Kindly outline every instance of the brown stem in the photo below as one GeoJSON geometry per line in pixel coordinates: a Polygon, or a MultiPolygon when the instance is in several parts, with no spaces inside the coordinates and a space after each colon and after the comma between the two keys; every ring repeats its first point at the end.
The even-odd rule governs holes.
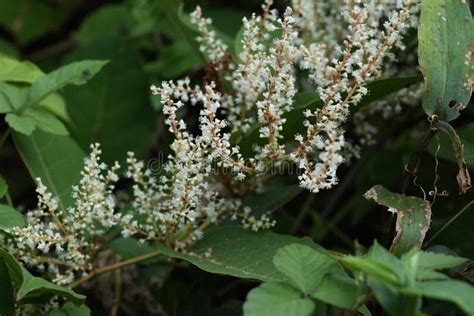
{"type": "Polygon", "coordinates": [[[109,272],[129,266],[146,260],[152,258],[159,256],[161,253],[157,251],[138,256],[127,260],[122,261],[103,267],[98,268],[93,270],[87,275],[77,280],[69,285],[68,287],[72,289],[93,278],[96,276],[109,272]]]}
{"type": "Polygon", "coordinates": [[[114,301],[110,314],[112,316],[117,316],[120,304],[122,289],[122,284],[121,271],[122,270],[119,269],[115,270],[115,294],[114,301]]]}

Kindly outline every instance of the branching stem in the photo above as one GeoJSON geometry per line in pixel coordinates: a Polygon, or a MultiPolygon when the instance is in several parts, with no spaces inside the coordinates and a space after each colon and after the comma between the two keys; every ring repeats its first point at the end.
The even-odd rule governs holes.
{"type": "Polygon", "coordinates": [[[139,256],[126,260],[122,261],[106,266],[98,268],[93,270],[87,275],[70,284],[68,287],[70,288],[74,288],[82,284],[99,275],[129,266],[158,256],[162,253],[156,251],[139,256]]]}

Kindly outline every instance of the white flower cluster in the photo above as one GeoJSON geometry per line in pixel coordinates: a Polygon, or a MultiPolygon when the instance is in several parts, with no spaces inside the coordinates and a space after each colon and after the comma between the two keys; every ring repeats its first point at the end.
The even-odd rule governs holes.
{"type": "MultiPolygon", "coordinates": [[[[240,219],[245,227],[255,230],[271,227],[274,223],[264,214],[260,220],[250,215],[249,208],[241,208],[239,200],[220,198],[217,190],[211,188],[211,167],[202,157],[221,156],[221,166],[231,167],[239,162],[231,158],[232,150],[228,141],[217,136],[225,124],[215,117],[216,101],[219,97],[209,85],[206,93],[199,96],[206,106],[202,113],[208,118],[201,123],[208,126],[207,132],[196,138],[187,133],[183,122],[172,118],[168,121],[177,138],[172,146],[175,155],[170,156],[165,168],[165,174],[158,178],[130,153],[127,160],[127,170],[125,176],[133,180],[133,198],[121,208],[116,201],[115,185],[119,178],[117,172],[120,167],[117,162],[109,167],[100,161],[101,150],[99,144],[91,144],[91,154],[86,160],[79,185],[72,188],[73,205],[68,207],[61,205],[58,198],[48,191],[41,179],[37,179],[38,208],[26,213],[26,225],[13,228],[7,236],[2,235],[0,240],[5,248],[27,266],[49,274],[53,282],[60,284],[69,284],[93,270],[95,257],[107,241],[106,234],[112,227],[118,227],[124,237],[136,236],[142,241],[155,240],[180,250],[200,239],[205,228],[209,225],[225,217],[240,219]]],[[[170,105],[170,118],[175,110],[174,105],[170,105]]],[[[190,89],[186,84],[180,87],[190,89]]]]}
{"type": "Polygon", "coordinates": [[[197,26],[201,35],[195,39],[200,43],[200,50],[208,57],[210,61],[218,60],[224,57],[227,51],[227,47],[222,40],[217,38],[215,31],[209,29],[209,26],[211,26],[212,22],[210,18],[204,18],[202,15],[202,9],[198,6],[195,11],[191,15],[191,22],[197,26]]]}
{"type": "Polygon", "coordinates": [[[109,168],[100,161],[101,150],[97,144],[91,146],[92,152],[89,158],[85,159],[85,166],[78,186],[73,187],[73,194],[74,205],[64,208],[59,202],[47,189],[38,177],[37,182],[38,208],[26,213],[26,225],[22,227],[15,227],[11,232],[11,237],[6,242],[7,249],[26,265],[50,273],[53,277],[53,282],[60,284],[69,284],[78,276],[85,274],[93,268],[91,255],[99,249],[104,233],[117,222],[118,215],[114,214],[115,208],[115,199],[113,193],[115,183],[118,179],[116,172],[119,167],[117,163],[109,168]]]}
{"type": "MultiPolygon", "coordinates": [[[[230,84],[233,90],[224,97],[219,96],[213,83],[202,88],[190,88],[184,84],[188,79],[176,83],[164,82],[161,88],[152,87],[153,92],[162,95],[163,110],[171,129],[177,140],[173,145],[173,151],[182,150],[190,157],[196,157],[192,170],[205,170],[204,177],[208,177],[209,173],[205,166],[217,160],[225,168],[230,168],[237,173],[237,180],[244,180],[248,174],[261,175],[269,164],[277,165],[284,161],[291,161],[303,171],[299,177],[301,186],[315,193],[337,184],[336,168],[344,161],[342,150],[349,144],[345,141],[343,126],[350,113],[350,107],[356,106],[368,92],[366,85],[368,81],[381,77],[383,73],[384,59],[394,60],[393,48],[405,49],[401,39],[408,28],[415,25],[418,7],[415,0],[335,0],[327,1],[293,0],[293,9],[287,8],[281,19],[276,10],[271,9],[273,0],[265,0],[262,15],[243,20],[242,45],[229,74],[223,74],[223,78],[230,84]],[[289,112],[298,89],[296,73],[302,70],[308,73],[306,86],[311,84],[324,104],[321,108],[305,111],[306,120],[302,123],[307,129],[305,135],[295,135],[296,146],[282,143],[282,131],[285,127],[285,114],[289,112]],[[186,123],[176,120],[176,110],[189,101],[192,105],[201,102],[205,105],[200,115],[202,137],[194,139],[187,132],[185,138],[181,133],[186,123]],[[245,132],[257,127],[261,138],[265,139],[265,144],[257,148],[254,157],[244,160],[239,153],[238,141],[231,146],[229,134],[223,132],[224,128],[232,132],[238,131],[245,132]],[[218,109],[221,114],[227,114],[227,123],[216,119],[218,109]],[[214,151],[200,150],[200,144],[212,144],[214,151]],[[208,104],[214,105],[210,111],[208,104]],[[212,136],[209,140],[205,135],[212,136]]],[[[218,64],[219,60],[231,54],[225,51],[225,47],[208,28],[212,21],[202,18],[202,11],[198,6],[191,19],[202,33],[198,39],[209,60],[218,64]]]]}

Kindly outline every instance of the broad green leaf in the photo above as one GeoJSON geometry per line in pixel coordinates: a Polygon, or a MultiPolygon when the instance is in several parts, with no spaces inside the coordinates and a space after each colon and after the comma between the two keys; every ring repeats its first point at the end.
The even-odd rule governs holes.
{"type": "Polygon", "coordinates": [[[40,129],[44,131],[52,134],[61,135],[68,135],[69,133],[64,125],[61,120],[60,120],[55,116],[46,110],[39,107],[29,107],[24,112],[23,116],[31,117],[34,121],[36,126],[40,129]]]}
{"type": "Polygon", "coordinates": [[[10,232],[13,227],[21,226],[25,226],[25,221],[22,214],[13,208],[7,205],[0,204],[0,230],[7,232],[10,232]]]}
{"type": "Polygon", "coordinates": [[[21,284],[23,280],[23,274],[21,266],[19,264],[14,257],[2,248],[0,248],[0,257],[2,257],[7,267],[11,282],[15,285],[17,289],[21,284]]]}
{"type": "Polygon", "coordinates": [[[382,186],[378,184],[364,194],[365,198],[373,201],[380,205],[388,207],[390,212],[394,212],[397,214],[396,229],[396,234],[393,240],[392,245],[390,250],[398,256],[414,248],[421,248],[426,234],[430,226],[431,218],[431,206],[429,202],[417,197],[407,196],[391,192],[382,186]]]}
{"type": "Polygon", "coordinates": [[[369,92],[361,101],[358,106],[362,106],[381,99],[391,94],[416,84],[420,83],[423,79],[421,75],[412,75],[414,76],[398,77],[388,78],[375,80],[368,83],[367,88],[369,92]]]}
{"type": "Polygon", "coordinates": [[[427,281],[446,280],[450,278],[446,275],[442,273],[429,269],[422,268],[418,268],[416,272],[415,279],[417,281],[427,281]]]}
{"type": "Polygon", "coordinates": [[[57,10],[47,4],[43,1],[37,0],[24,0],[20,1],[0,1],[0,23],[6,27],[14,36],[17,40],[19,44],[23,45],[44,35],[48,32],[60,28],[65,19],[65,13],[61,10],[57,10]]]}
{"type": "Polygon", "coordinates": [[[15,304],[14,291],[8,270],[8,268],[3,257],[0,257],[0,283],[2,288],[0,292],[0,315],[5,316],[15,316],[15,304]]]}
{"type": "Polygon", "coordinates": [[[467,315],[474,315],[474,286],[468,284],[460,281],[452,280],[447,281],[420,282],[408,288],[401,289],[402,294],[418,295],[441,300],[449,301],[458,305],[467,315]]]}
{"type": "Polygon", "coordinates": [[[320,284],[322,278],[337,264],[335,260],[327,255],[317,251],[310,247],[297,244],[292,244],[278,249],[273,259],[273,263],[276,269],[286,275],[292,282],[292,283],[304,293],[308,294],[312,294],[320,284]]]}
{"type": "MultiPolygon", "coordinates": [[[[474,275],[470,269],[469,261],[468,261],[460,265],[452,268],[448,268],[451,273],[455,273],[458,275],[463,277],[464,279],[474,285],[474,275]]],[[[435,245],[428,248],[426,251],[431,253],[442,254],[452,257],[463,258],[459,257],[457,253],[451,249],[443,245],[435,245]]],[[[458,238],[465,238],[465,234],[459,234],[462,235],[458,238]]],[[[467,221],[467,225],[470,223],[467,221]]],[[[464,253],[469,253],[468,251],[464,253]]]]}
{"type": "Polygon", "coordinates": [[[78,85],[82,85],[95,76],[107,62],[103,60],[83,60],[66,65],[52,72],[40,77],[34,81],[29,92],[28,105],[33,105],[38,103],[44,99],[50,94],[55,92],[69,84],[78,85]]]}
{"type": "Polygon", "coordinates": [[[291,185],[289,186],[279,186],[275,188],[270,189],[262,193],[250,195],[242,200],[242,204],[244,207],[247,206],[251,208],[253,214],[257,216],[261,216],[262,214],[276,210],[292,200],[304,190],[298,185],[291,185]]]}
{"type": "Polygon", "coordinates": [[[60,118],[66,122],[70,122],[70,118],[67,112],[66,105],[64,99],[58,94],[49,94],[44,100],[39,103],[39,106],[47,110],[56,116],[60,118]]]}
{"type": "Polygon", "coordinates": [[[5,179],[1,176],[0,177],[0,198],[3,198],[7,192],[8,190],[8,185],[5,179]]]}
{"type": "Polygon", "coordinates": [[[315,307],[313,301],[307,298],[303,298],[301,293],[287,284],[271,282],[269,283],[264,283],[249,292],[244,307],[244,315],[247,316],[304,316],[311,315],[315,307]]]}
{"type": "Polygon", "coordinates": [[[142,69],[141,57],[130,43],[116,38],[105,38],[97,42],[93,42],[74,51],[66,60],[70,61],[88,58],[99,59],[109,59],[110,63],[92,80],[85,86],[78,88],[66,88],[63,94],[67,102],[68,111],[71,116],[71,133],[85,152],[93,142],[100,142],[103,153],[102,157],[105,162],[110,164],[117,160],[120,162],[125,161],[128,151],[133,151],[139,157],[143,156],[149,148],[155,120],[150,103],[149,80],[142,69]]]}
{"type": "Polygon", "coordinates": [[[420,22],[418,33],[419,43],[419,61],[425,80],[425,90],[422,101],[423,107],[427,115],[431,116],[435,114],[445,121],[451,121],[459,116],[460,107],[450,105],[453,101],[466,107],[471,96],[471,85],[466,84],[468,77],[474,75],[468,62],[466,65],[466,56],[474,42],[474,27],[470,10],[466,1],[440,0],[422,0],[420,22]]]}
{"type": "Polygon", "coordinates": [[[8,83],[4,82],[0,82],[0,91],[2,96],[0,100],[1,104],[0,107],[2,110],[2,112],[10,112],[19,110],[22,106],[27,101],[27,97],[28,89],[29,85],[25,84],[8,83]]]}
{"type": "Polygon", "coordinates": [[[421,268],[434,269],[436,270],[456,267],[466,262],[469,259],[444,254],[425,251],[419,253],[418,264],[421,268]]]}
{"type": "Polygon", "coordinates": [[[177,32],[173,36],[180,40],[184,40],[191,46],[193,50],[195,55],[199,57],[202,66],[207,66],[207,60],[200,50],[199,45],[196,40],[198,33],[183,22],[182,16],[183,0],[162,0],[158,2],[159,8],[165,13],[168,21],[177,32]]]}
{"type": "Polygon", "coordinates": [[[21,62],[11,58],[0,56],[0,81],[20,82],[29,83],[33,82],[36,79],[44,74],[38,67],[29,61],[25,61],[21,62]]]}
{"type": "Polygon", "coordinates": [[[12,129],[20,133],[27,135],[31,135],[33,131],[34,131],[36,127],[36,123],[34,119],[30,116],[26,115],[18,115],[14,113],[7,113],[5,117],[5,120],[12,129]]]}
{"type": "Polygon", "coordinates": [[[151,34],[155,34],[158,29],[163,35],[167,32],[173,32],[173,30],[169,29],[164,30],[160,22],[164,22],[163,13],[160,9],[160,5],[159,1],[129,1],[129,10],[134,21],[130,32],[130,36],[137,38],[151,34]]]}
{"type": "Polygon", "coordinates": [[[147,73],[159,75],[160,77],[166,79],[174,79],[179,77],[199,65],[200,61],[198,56],[194,52],[191,46],[186,42],[182,40],[179,40],[170,45],[163,47],[160,51],[160,55],[158,59],[145,65],[145,70],[147,73]]]}
{"type": "Polygon", "coordinates": [[[8,113],[13,111],[14,109],[14,108],[9,98],[5,93],[0,90],[0,113],[8,113]]]}
{"type": "MultiPolygon", "coordinates": [[[[259,232],[257,233],[249,231],[237,226],[220,226],[208,230],[203,238],[199,241],[186,253],[177,252],[165,247],[158,248],[165,255],[183,259],[191,263],[208,272],[229,275],[241,278],[252,279],[256,279],[262,281],[288,281],[287,277],[276,269],[272,262],[274,256],[279,248],[292,244],[299,244],[308,246],[325,253],[324,249],[314,243],[309,239],[301,239],[293,236],[276,234],[270,231],[259,232]]],[[[335,266],[332,272],[339,273],[343,273],[341,266],[335,266]]]]}
{"type": "Polygon", "coordinates": [[[80,172],[83,166],[84,153],[77,144],[71,137],[54,135],[37,130],[29,137],[18,133],[13,133],[13,138],[15,145],[30,173],[33,179],[40,177],[48,190],[58,197],[60,206],[64,211],[72,202],[71,192],[72,186],[78,184],[80,177],[80,172]]]}
{"type": "MultiPolygon", "coordinates": [[[[212,6],[207,8],[206,7],[205,16],[211,18],[214,25],[225,34],[231,38],[235,38],[240,31],[242,25],[242,21],[244,17],[249,17],[252,15],[252,11],[247,11],[241,10],[234,8],[213,8],[212,6]]],[[[234,42],[231,43],[234,45],[234,42]]]]}
{"type": "Polygon", "coordinates": [[[34,303],[43,302],[55,296],[59,296],[64,298],[71,302],[76,304],[80,304],[84,302],[85,296],[76,293],[72,290],[68,288],[56,285],[45,280],[39,277],[35,277],[30,274],[27,270],[23,268],[22,270],[23,274],[23,281],[17,293],[16,297],[17,301],[20,301],[24,303],[34,303]]]}
{"type": "Polygon", "coordinates": [[[346,276],[335,274],[329,274],[323,277],[322,281],[316,289],[311,296],[323,302],[342,308],[351,310],[355,305],[357,301],[357,286],[354,280],[346,276]]]}
{"type": "MultiPolygon", "coordinates": [[[[27,61],[21,62],[13,59],[0,56],[0,81],[5,81],[21,83],[28,83],[30,84],[38,78],[44,75],[44,72],[40,70],[37,66],[27,61]]],[[[60,95],[56,94],[49,94],[44,100],[40,102],[40,106],[45,108],[65,121],[69,121],[64,101],[60,95]]],[[[16,95],[23,94],[22,98],[16,102],[14,108],[18,109],[26,102],[27,94],[27,86],[23,86],[23,89],[15,93],[16,95]]],[[[6,89],[10,90],[14,88],[15,86],[9,88],[10,85],[3,83],[0,86],[0,110],[2,113],[11,111],[11,108],[7,111],[3,110],[5,102],[2,100],[2,91],[6,89]],[[4,88],[6,84],[8,88],[4,88]]],[[[6,95],[11,97],[11,93],[3,92],[8,94],[6,95]]],[[[13,99],[18,99],[18,97],[14,97],[13,99]]]]}
{"type": "Polygon", "coordinates": [[[54,296],[62,297],[76,304],[80,304],[84,302],[85,296],[76,293],[70,289],[53,284],[41,278],[32,276],[26,269],[22,268],[12,255],[11,255],[4,250],[0,248],[0,256],[6,265],[11,280],[17,290],[16,295],[16,300],[22,303],[35,303],[44,302],[54,296]]]}
{"type": "Polygon", "coordinates": [[[60,309],[56,309],[49,312],[48,316],[88,316],[92,315],[90,310],[86,305],[82,305],[78,306],[72,303],[68,302],[67,301],[60,309]]]}
{"type": "Polygon", "coordinates": [[[133,27],[134,21],[130,11],[124,4],[109,4],[100,7],[85,18],[82,23],[76,35],[79,42],[83,45],[101,38],[108,35],[127,35],[130,33],[130,29],[133,27]],[[104,27],[105,24],[108,27],[104,27]]]}

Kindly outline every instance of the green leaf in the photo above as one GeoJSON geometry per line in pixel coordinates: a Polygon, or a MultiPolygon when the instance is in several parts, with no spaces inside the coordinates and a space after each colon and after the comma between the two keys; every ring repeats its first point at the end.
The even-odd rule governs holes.
{"type": "Polygon", "coordinates": [[[0,198],[3,198],[7,192],[8,190],[8,185],[5,179],[1,176],[0,177],[0,198]]]}
{"type": "Polygon", "coordinates": [[[34,121],[37,127],[42,130],[49,133],[59,135],[68,135],[69,133],[63,123],[55,116],[46,110],[39,107],[30,107],[25,110],[23,115],[26,116],[31,117],[34,121]]]}
{"type": "Polygon", "coordinates": [[[242,207],[249,206],[252,210],[252,214],[257,216],[261,216],[262,214],[276,210],[292,200],[304,190],[298,185],[290,185],[288,186],[279,186],[275,188],[272,188],[262,193],[246,196],[242,201],[242,207]]]}
{"type": "Polygon", "coordinates": [[[390,211],[397,212],[396,230],[396,234],[393,240],[392,245],[390,250],[397,255],[400,255],[407,252],[413,248],[421,248],[426,234],[430,226],[431,218],[431,206],[429,202],[417,197],[407,196],[391,192],[382,186],[378,184],[364,194],[365,198],[373,201],[380,205],[388,207],[390,211]]]}
{"type": "MultiPolygon", "coordinates": [[[[234,8],[215,8],[211,7],[206,8],[205,15],[212,19],[213,25],[227,35],[234,39],[240,31],[242,26],[242,21],[244,17],[250,17],[253,13],[250,11],[246,11],[234,8]]],[[[234,41],[230,44],[234,45],[234,41]]]]}
{"type": "Polygon", "coordinates": [[[282,283],[277,283],[271,282],[269,283],[264,283],[258,287],[250,291],[243,307],[245,316],[302,316],[311,315],[315,307],[314,303],[309,299],[302,297],[301,293],[293,288],[289,285],[282,283]]]}
{"type": "Polygon", "coordinates": [[[418,281],[426,281],[445,280],[450,278],[446,275],[442,273],[429,269],[422,268],[418,268],[416,272],[415,280],[418,281]]]}
{"type": "Polygon", "coordinates": [[[85,18],[82,23],[76,35],[79,42],[83,45],[99,39],[109,35],[128,35],[134,23],[134,21],[130,11],[124,4],[109,4],[100,7],[85,18]],[[107,28],[103,26],[107,24],[107,28]]]}
{"type": "Polygon", "coordinates": [[[177,40],[173,44],[163,47],[160,51],[160,57],[156,60],[145,65],[145,69],[147,73],[159,75],[160,78],[169,79],[174,79],[179,77],[198,65],[199,65],[200,61],[199,57],[194,52],[191,46],[186,42],[182,40],[177,40]]]}
{"type": "Polygon", "coordinates": [[[61,209],[66,210],[68,206],[72,204],[72,198],[71,196],[72,186],[78,184],[80,177],[80,172],[83,166],[84,153],[73,139],[67,136],[59,136],[46,133],[38,130],[28,137],[18,133],[13,133],[13,138],[15,145],[30,173],[33,179],[41,178],[48,190],[58,197],[61,209]]]}
{"type": "Polygon", "coordinates": [[[464,106],[468,104],[471,94],[471,85],[466,84],[468,77],[473,75],[470,65],[466,63],[466,55],[469,51],[474,39],[474,27],[470,10],[468,4],[464,1],[442,0],[423,0],[421,8],[420,25],[418,32],[419,44],[419,61],[425,80],[425,90],[422,101],[423,107],[427,115],[431,116],[435,114],[445,121],[451,121],[459,116],[460,106],[449,106],[453,101],[464,106]]]}
{"type": "MultiPolygon", "coordinates": [[[[237,226],[220,226],[208,230],[203,238],[190,248],[188,253],[175,252],[168,248],[162,246],[158,249],[165,255],[186,260],[208,272],[229,275],[241,278],[251,279],[255,279],[263,281],[288,281],[287,277],[276,269],[272,262],[274,256],[279,248],[292,244],[299,244],[308,246],[325,253],[325,250],[310,240],[305,238],[301,239],[293,236],[276,234],[270,231],[259,232],[257,233],[249,231],[237,226]]],[[[343,273],[342,268],[336,265],[333,272],[343,273]]]]}
{"type": "Polygon", "coordinates": [[[80,304],[84,302],[85,296],[76,293],[70,289],[53,284],[41,278],[32,276],[27,270],[21,267],[14,257],[1,248],[0,249],[0,256],[5,264],[6,264],[10,279],[17,289],[16,298],[17,301],[23,303],[42,303],[54,296],[60,296],[76,304],[80,304]]]}
{"type": "Polygon", "coordinates": [[[155,120],[150,102],[149,81],[142,68],[141,57],[130,43],[116,38],[106,38],[97,42],[93,42],[74,51],[67,59],[70,61],[88,58],[101,59],[109,59],[110,63],[92,80],[85,87],[64,89],[64,94],[72,121],[70,132],[86,152],[92,142],[100,142],[103,152],[102,159],[107,163],[111,164],[117,160],[120,162],[125,161],[128,151],[132,151],[139,157],[143,156],[149,148],[155,120]]]}
{"type": "Polygon", "coordinates": [[[457,163],[458,167],[458,173],[456,177],[458,184],[460,194],[464,194],[472,187],[471,182],[469,171],[467,167],[466,163],[464,159],[464,147],[459,136],[454,128],[448,123],[443,121],[435,120],[432,127],[437,129],[448,135],[451,141],[453,149],[455,159],[457,163]]]}
{"type": "MultiPolygon", "coordinates": [[[[33,83],[38,78],[44,75],[44,72],[35,65],[26,61],[22,62],[6,57],[0,56],[0,81],[5,81],[21,83],[33,83]]],[[[40,106],[43,107],[52,113],[56,115],[65,121],[69,121],[64,100],[57,94],[49,94],[44,100],[40,102],[40,106]]],[[[9,106],[6,111],[2,108],[5,103],[2,99],[2,94],[1,92],[6,93],[6,97],[12,97],[12,93],[4,92],[2,91],[6,89],[10,90],[15,88],[2,82],[0,85],[0,112],[10,112],[12,106],[9,106]]],[[[18,109],[26,102],[27,94],[27,89],[25,85],[21,90],[16,92],[17,97],[13,97],[14,99],[18,99],[18,94],[22,94],[24,96],[20,100],[16,101],[12,109],[18,109]]]]}
{"type": "Polygon", "coordinates": [[[404,266],[401,260],[385,249],[375,241],[368,254],[362,257],[354,256],[347,256],[337,259],[339,260],[348,266],[352,268],[363,272],[369,276],[388,284],[397,285],[401,283],[404,276],[404,266]]]}
{"type": "Polygon", "coordinates": [[[75,62],[62,67],[35,80],[32,85],[29,93],[28,106],[30,106],[38,103],[44,99],[50,94],[70,84],[77,85],[82,85],[95,76],[108,61],[100,60],[82,60],[84,61],[75,62]]]}
{"type": "Polygon", "coordinates": [[[202,66],[207,66],[207,60],[200,50],[199,45],[196,40],[197,32],[184,23],[182,18],[183,2],[182,0],[162,0],[158,2],[159,8],[165,13],[168,21],[171,25],[176,31],[174,35],[177,39],[181,40],[185,40],[190,46],[193,50],[195,55],[199,57],[202,66]]]}
{"type": "Polygon", "coordinates": [[[77,304],[81,304],[85,301],[85,296],[76,293],[72,290],[68,288],[59,286],[49,282],[44,279],[37,277],[32,276],[26,269],[22,269],[23,282],[18,291],[16,296],[17,300],[23,303],[34,303],[43,302],[49,299],[54,296],[59,296],[64,298],[71,302],[77,304]]]}
{"type": "Polygon", "coordinates": [[[414,295],[418,295],[441,300],[449,301],[459,306],[463,311],[469,315],[474,315],[474,288],[473,286],[463,282],[452,280],[447,281],[442,281],[420,282],[410,287],[401,290],[402,294],[414,295]]]}
{"type": "Polygon", "coordinates": [[[19,110],[24,103],[26,102],[27,98],[28,89],[28,85],[24,84],[8,83],[4,82],[0,82],[0,91],[3,96],[0,102],[8,104],[1,104],[0,108],[2,108],[2,112],[10,112],[19,110]]]}
{"type": "Polygon", "coordinates": [[[319,252],[310,247],[297,244],[292,244],[278,249],[273,259],[273,263],[276,269],[286,275],[296,287],[306,294],[310,294],[315,291],[325,274],[326,274],[337,264],[335,260],[327,255],[319,252]]]}
{"type": "Polygon", "coordinates": [[[14,108],[9,98],[5,93],[0,90],[0,113],[8,113],[13,111],[14,109],[14,108]]]}
{"type": "Polygon", "coordinates": [[[9,233],[13,227],[23,226],[25,225],[25,221],[22,214],[11,207],[7,205],[0,204],[0,230],[9,233]]]}
{"type": "Polygon", "coordinates": [[[342,263],[354,269],[361,271],[370,276],[385,283],[393,285],[399,285],[401,281],[397,273],[389,264],[375,259],[370,257],[363,257],[347,256],[339,259],[342,263]]]}
{"type": "Polygon", "coordinates": [[[71,121],[69,116],[67,112],[66,105],[64,99],[58,94],[49,94],[44,100],[39,103],[39,107],[41,107],[47,110],[64,121],[66,122],[70,122],[71,121]]]}
{"type": "Polygon", "coordinates": [[[10,278],[11,281],[15,286],[17,288],[20,286],[23,280],[23,274],[21,266],[19,264],[13,256],[7,252],[2,248],[0,248],[0,257],[3,258],[5,264],[6,264],[7,268],[10,278]]]}
{"type": "Polygon", "coordinates": [[[335,274],[327,274],[322,280],[322,281],[311,296],[323,302],[342,308],[351,310],[355,305],[357,301],[357,286],[354,280],[346,276],[335,274]]]}
{"type": "Polygon", "coordinates": [[[453,256],[440,253],[430,252],[424,251],[419,253],[418,264],[421,268],[434,269],[436,270],[456,267],[466,262],[468,259],[460,257],[453,256]]]}
{"type": "Polygon", "coordinates": [[[2,289],[0,292],[0,315],[7,316],[15,316],[15,303],[14,292],[12,284],[8,270],[8,268],[3,257],[0,257],[0,282],[2,289]]]}
{"type": "MultiPolygon", "coordinates": [[[[466,163],[469,168],[474,169],[474,123],[470,123],[468,124],[456,129],[458,135],[464,148],[464,158],[466,163]]],[[[443,134],[439,134],[440,145],[440,149],[438,155],[439,158],[457,163],[456,159],[453,153],[453,147],[449,135],[443,134]]],[[[437,150],[437,146],[436,142],[432,142],[429,148],[432,155],[435,155],[437,150]]]]}
{"type": "Polygon", "coordinates": [[[34,119],[30,116],[26,115],[18,115],[14,113],[9,113],[5,115],[5,120],[12,129],[20,133],[27,135],[31,135],[33,131],[34,131],[36,127],[36,123],[34,119]]]}
{"type": "Polygon", "coordinates": [[[372,291],[377,301],[389,315],[393,316],[397,316],[404,315],[404,311],[403,309],[404,305],[403,298],[397,291],[388,286],[383,281],[381,282],[372,278],[368,278],[368,284],[372,291]]]}
{"type": "Polygon", "coordinates": [[[20,82],[27,83],[31,83],[36,79],[44,74],[37,66],[30,62],[26,61],[21,62],[14,59],[3,56],[0,55],[0,81],[20,82]]]}
{"type": "Polygon", "coordinates": [[[90,310],[86,305],[82,305],[78,306],[72,303],[68,302],[63,305],[60,309],[56,309],[49,312],[48,316],[88,316],[92,315],[90,310]]]}

